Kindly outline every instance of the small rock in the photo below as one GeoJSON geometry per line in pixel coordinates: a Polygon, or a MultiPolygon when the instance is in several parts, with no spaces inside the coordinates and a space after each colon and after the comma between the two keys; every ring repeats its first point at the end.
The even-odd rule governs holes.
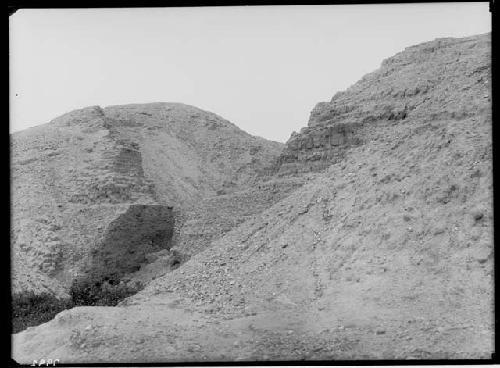
{"type": "Polygon", "coordinates": [[[480,169],[477,169],[471,174],[470,175],[471,178],[481,177],[482,175],[481,171],[480,169]]]}
{"type": "Polygon", "coordinates": [[[377,330],[376,333],[377,335],[381,335],[386,333],[386,331],[384,330],[377,330]]]}
{"type": "Polygon", "coordinates": [[[443,233],[445,232],[445,228],[443,227],[439,227],[434,230],[434,235],[438,235],[443,233]]]}
{"type": "Polygon", "coordinates": [[[483,264],[487,262],[489,257],[487,256],[479,256],[481,257],[477,257],[477,261],[481,264],[483,264]]]}
{"type": "Polygon", "coordinates": [[[478,209],[472,212],[472,216],[475,222],[477,222],[483,219],[484,217],[484,213],[483,211],[478,209]]]}

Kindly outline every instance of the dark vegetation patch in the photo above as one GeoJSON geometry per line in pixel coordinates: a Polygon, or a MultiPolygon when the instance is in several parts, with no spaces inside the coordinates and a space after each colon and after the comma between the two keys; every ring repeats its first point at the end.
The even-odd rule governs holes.
{"type": "Polygon", "coordinates": [[[56,315],[64,310],[79,306],[115,306],[122,300],[138,292],[142,286],[138,284],[134,287],[128,286],[122,282],[107,278],[99,280],[88,279],[83,279],[75,280],[71,286],[69,299],[59,299],[48,293],[36,294],[33,291],[14,294],[12,298],[12,333],[17,333],[29,327],[33,327],[52,320],[56,315]]]}
{"type": "Polygon", "coordinates": [[[12,296],[12,327],[13,333],[19,332],[29,327],[35,326],[49,321],[54,318],[55,315],[64,310],[72,307],[71,300],[59,299],[48,293],[44,293],[37,295],[32,291],[30,292],[17,293],[12,296]]]}
{"type": "Polygon", "coordinates": [[[141,285],[136,285],[136,287],[131,287],[117,279],[108,277],[100,279],[89,278],[77,279],[74,281],[70,289],[70,295],[73,306],[115,306],[122,300],[140,291],[141,285]]]}

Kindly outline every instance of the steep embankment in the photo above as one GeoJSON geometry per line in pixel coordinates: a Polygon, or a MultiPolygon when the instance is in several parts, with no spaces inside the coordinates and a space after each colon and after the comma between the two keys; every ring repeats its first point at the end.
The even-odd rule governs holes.
{"type": "Polygon", "coordinates": [[[14,292],[46,292],[59,296],[65,296],[74,279],[88,274],[117,279],[124,274],[136,271],[151,252],[167,250],[171,247],[175,216],[182,213],[204,198],[222,190],[230,192],[244,184],[249,184],[267,162],[279,155],[282,145],[249,135],[231,123],[214,114],[187,105],[163,103],[85,108],[64,115],[47,124],[11,135],[13,189],[12,208],[13,212],[12,225],[13,280],[14,292]]]}
{"type": "Polygon", "coordinates": [[[350,147],[361,145],[372,139],[369,132],[365,132],[364,128],[381,121],[398,122],[421,120],[435,121],[464,119],[485,109],[489,110],[490,44],[489,38],[484,36],[459,39],[445,38],[410,47],[394,56],[383,61],[382,66],[376,71],[366,75],[358,82],[345,91],[339,92],[328,102],[319,102],[311,113],[309,124],[298,134],[294,132],[287,143],[287,147],[281,155],[277,166],[282,171],[305,171],[322,169],[344,158],[350,147]]]}
{"type": "Polygon", "coordinates": [[[174,271],[152,281],[145,289],[114,308],[77,308],[61,313],[53,321],[14,336],[14,357],[21,362],[40,356],[56,355],[66,361],[133,361],[303,359],[338,359],[485,358],[493,352],[493,269],[490,65],[490,36],[485,35],[467,38],[438,40],[412,47],[385,61],[381,68],[314,110],[308,127],[288,141],[287,148],[275,166],[276,178],[291,172],[318,171],[303,178],[307,183],[257,216],[248,219],[174,271]]]}

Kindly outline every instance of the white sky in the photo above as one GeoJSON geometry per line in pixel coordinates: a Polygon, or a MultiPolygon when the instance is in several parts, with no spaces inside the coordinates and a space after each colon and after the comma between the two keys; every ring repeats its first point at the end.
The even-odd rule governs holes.
{"type": "Polygon", "coordinates": [[[367,73],[378,68],[382,60],[412,45],[440,37],[460,37],[489,32],[492,25],[487,3],[456,3],[294,6],[105,9],[83,9],[21,10],[10,17],[10,132],[47,122],[64,113],[84,106],[156,102],[183,102],[214,112],[231,121],[249,133],[284,142],[293,131],[307,125],[310,111],[317,102],[329,100],[337,91],[347,88],[367,73]]]}

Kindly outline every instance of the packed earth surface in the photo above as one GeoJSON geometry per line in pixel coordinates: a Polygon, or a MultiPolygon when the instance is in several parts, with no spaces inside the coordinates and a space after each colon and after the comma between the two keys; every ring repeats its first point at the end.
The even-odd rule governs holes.
{"type": "Polygon", "coordinates": [[[35,359],[60,359],[60,363],[118,362],[271,361],[369,359],[489,359],[494,351],[492,134],[491,99],[491,35],[487,34],[459,39],[444,38],[413,46],[383,61],[380,68],[312,110],[308,126],[293,134],[285,145],[249,135],[221,117],[185,104],[165,103],[87,108],[66,114],[50,122],[12,135],[12,277],[14,293],[44,293],[60,300],[70,299],[75,283],[90,280],[100,287],[122,285],[134,290],[112,306],[104,304],[76,305],[55,315],[52,320],[13,334],[13,359],[29,364],[35,359]]]}

